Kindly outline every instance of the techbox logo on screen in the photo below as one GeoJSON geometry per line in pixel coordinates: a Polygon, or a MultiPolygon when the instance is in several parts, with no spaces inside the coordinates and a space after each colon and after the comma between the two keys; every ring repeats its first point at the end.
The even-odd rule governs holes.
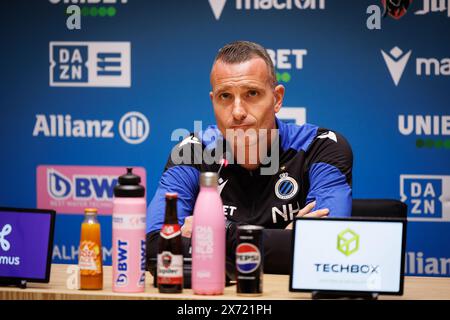
{"type": "Polygon", "coordinates": [[[347,229],[338,234],[338,238],[337,249],[342,253],[347,256],[349,256],[354,253],[359,249],[359,235],[351,229],[347,229]]]}
{"type": "Polygon", "coordinates": [[[408,175],[400,175],[400,191],[401,201],[408,205],[408,220],[417,221],[432,221],[439,222],[450,221],[450,206],[448,200],[450,197],[450,176],[430,175],[408,175]]]}
{"type": "Polygon", "coordinates": [[[50,86],[61,87],[131,87],[131,47],[130,42],[50,42],[49,48],[50,54],[50,86]]]}
{"type": "MultiPolygon", "coordinates": [[[[380,270],[380,265],[362,264],[351,264],[333,263],[329,263],[314,263],[315,271],[319,273],[335,273],[358,274],[378,274],[380,270]]],[[[360,248],[360,238],[359,234],[352,230],[348,228],[340,232],[337,236],[337,247],[336,249],[347,257],[357,252],[360,248]]]]}
{"type": "MultiPolygon", "coordinates": [[[[115,137],[114,126],[114,120],[108,120],[104,119],[100,120],[88,119],[90,120],[77,119],[73,119],[70,114],[53,114],[49,115],[41,114],[36,114],[36,119],[32,134],[35,137],[75,138],[99,138],[110,139],[115,137]]],[[[150,131],[150,125],[146,115],[136,111],[131,111],[123,115],[119,122],[117,130],[123,141],[130,144],[140,144],[146,140],[150,131]]]]}
{"type": "MultiPolygon", "coordinates": [[[[11,247],[11,243],[7,240],[7,236],[8,236],[12,233],[13,229],[11,225],[9,224],[5,224],[0,230],[0,246],[1,250],[5,253],[9,251],[11,247]]],[[[15,257],[0,255],[0,265],[16,265],[16,266],[20,265],[20,257],[15,257]]]]}
{"type": "MultiPolygon", "coordinates": [[[[51,208],[55,210],[59,213],[78,214],[83,213],[86,207],[93,207],[98,208],[98,213],[108,215],[112,214],[113,206],[113,192],[119,176],[126,173],[126,167],[75,166],[41,165],[37,167],[37,207],[51,208]]],[[[133,171],[141,177],[141,182],[144,187],[146,186],[146,172],[144,167],[137,167],[133,171]]]]}
{"type": "MultiPolygon", "coordinates": [[[[308,10],[325,10],[325,0],[235,0],[234,5],[235,10],[308,10]]],[[[208,0],[212,11],[216,20],[219,20],[222,14],[224,8],[228,0],[208,0]]],[[[229,0],[228,2],[232,2],[234,1],[229,0]]]]}

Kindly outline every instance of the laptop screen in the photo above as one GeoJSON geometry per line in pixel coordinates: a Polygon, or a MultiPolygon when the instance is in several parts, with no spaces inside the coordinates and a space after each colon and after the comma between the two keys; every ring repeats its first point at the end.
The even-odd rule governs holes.
{"type": "Polygon", "coordinates": [[[403,294],[403,273],[405,242],[405,222],[400,220],[348,219],[327,218],[315,219],[300,218],[295,220],[293,242],[292,270],[290,281],[290,291],[334,291],[369,292],[391,294],[403,294]]]}
{"type": "Polygon", "coordinates": [[[55,212],[51,211],[26,209],[0,208],[0,280],[8,279],[25,280],[33,282],[48,282],[49,280],[51,257],[51,251],[53,244],[53,237],[55,212]]]}

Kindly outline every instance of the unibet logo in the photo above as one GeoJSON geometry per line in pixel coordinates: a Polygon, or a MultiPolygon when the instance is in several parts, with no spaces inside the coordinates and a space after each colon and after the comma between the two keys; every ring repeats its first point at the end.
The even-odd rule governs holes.
{"type": "Polygon", "coordinates": [[[49,0],[50,3],[56,5],[62,4],[66,5],[70,5],[72,4],[81,6],[81,13],[83,16],[98,17],[102,18],[105,17],[115,17],[117,13],[118,9],[118,4],[124,5],[128,3],[128,0],[49,0]]]}
{"type": "Polygon", "coordinates": [[[288,83],[291,79],[290,70],[302,70],[304,65],[304,58],[307,54],[307,49],[266,49],[273,62],[275,69],[277,69],[276,76],[276,80],[279,82],[283,82],[288,83]]]}
{"type": "MultiPolygon", "coordinates": [[[[36,137],[40,136],[49,137],[74,138],[114,138],[115,134],[113,129],[114,125],[114,120],[91,120],[73,119],[71,115],[51,115],[37,114],[34,128],[32,134],[36,137]]],[[[118,129],[121,138],[126,142],[130,144],[139,144],[145,141],[148,137],[150,130],[150,125],[148,120],[145,115],[139,112],[131,111],[122,116],[119,122],[118,129]]]]}
{"type": "Polygon", "coordinates": [[[354,253],[359,249],[359,235],[350,229],[347,229],[338,234],[337,245],[337,249],[342,253],[347,256],[349,256],[354,253]]]}
{"type": "Polygon", "coordinates": [[[409,114],[405,115],[403,114],[398,116],[398,131],[404,136],[416,136],[416,148],[437,149],[450,149],[450,115],[417,115],[409,114]]]}

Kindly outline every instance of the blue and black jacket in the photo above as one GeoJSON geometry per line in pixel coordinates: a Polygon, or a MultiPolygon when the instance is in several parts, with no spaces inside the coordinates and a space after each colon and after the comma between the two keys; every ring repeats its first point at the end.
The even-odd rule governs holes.
{"type": "MultiPolygon", "coordinates": [[[[219,189],[224,207],[224,214],[227,220],[227,258],[234,262],[234,252],[236,244],[236,226],[240,224],[250,224],[264,226],[264,270],[268,273],[289,273],[290,242],[291,230],[283,230],[295,217],[299,210],[312,201],[317,201],[314,210],[326,208],[330,210],[329,217],[346,217],[351,215],[352,193],[352,169],[353,157],[351,148],[343,136],[335,132],[309,124],[302,125],[288,124],[276,119],[276,124],[279,131],[279,168],[274,175],[261,175],[261,168],[250,171],[237,164],[231,164],[221,167],[220,163],[208,164],[201,160],[205,149],[214,152],[219,140],[224,138],[216,126],[210,126],[205,131],[191,135],[175,146],[173,150],[187,148],[192,157],[190,163],[175,164],[170,157],[167,163],[154,196],[148,208],[147,217],[147,253],[150,258],[156,256],[159,233],[164,220],[166,192],[178,192],[178,217],[180,225],[184,224],[184,219],[192,214],[199,188],[199,178],[200,172],[212,171],[219,172],[219,189]]],[[[189,255],[190,239],[183,239],[185,255],[189,255]]]]}

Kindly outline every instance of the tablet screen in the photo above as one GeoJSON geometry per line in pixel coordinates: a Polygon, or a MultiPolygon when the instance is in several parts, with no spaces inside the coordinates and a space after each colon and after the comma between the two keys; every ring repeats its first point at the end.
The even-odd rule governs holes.
{"type": "Polygon", "coordinates": [[[51,250],[53,239],[54,212],[33,210],[28,211],[16,211],[13,209],[0,209],[0,278],[17,279],[40,282],[48,282],[51,254],[51,250]]]}
{"type": "Polygon", "coordinates": [[[339,291],[370,292],[400,294],[403,286],[404,240],[404,222],[380,220],[373,221],[345,219],[307,219],[303,218],[295,220],[292,268],[290,286],[290,291],[339,291]]]}

